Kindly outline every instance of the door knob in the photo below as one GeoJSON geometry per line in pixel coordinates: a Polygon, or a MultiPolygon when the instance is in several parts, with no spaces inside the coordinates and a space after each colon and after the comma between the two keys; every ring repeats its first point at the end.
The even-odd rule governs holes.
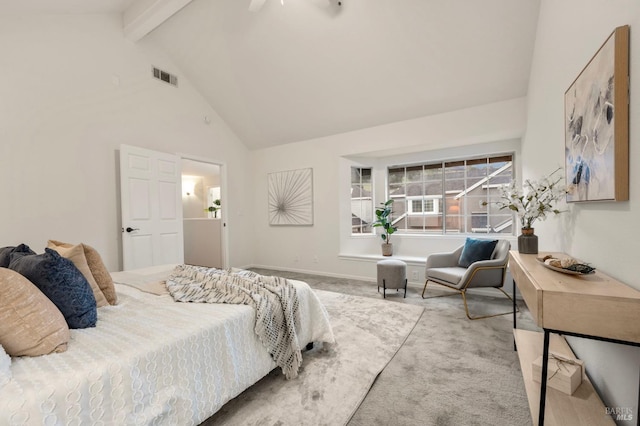
{"type": "Polygon", "coordinates": [[[139,228],[135,228],[127,227],[126,230],[126,232],[130,233],[131,232],[139,230],[139,228]]]}

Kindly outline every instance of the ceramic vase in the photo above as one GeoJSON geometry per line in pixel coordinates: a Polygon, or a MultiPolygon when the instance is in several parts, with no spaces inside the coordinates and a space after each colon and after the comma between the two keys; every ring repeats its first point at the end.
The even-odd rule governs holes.
{"type": "Polygon", "coordinates": [[[538,254],[538,236],[534,234],[534,228],[521,228],[521,234],[518,238],[518,251],[523,254],[538,254]]]}

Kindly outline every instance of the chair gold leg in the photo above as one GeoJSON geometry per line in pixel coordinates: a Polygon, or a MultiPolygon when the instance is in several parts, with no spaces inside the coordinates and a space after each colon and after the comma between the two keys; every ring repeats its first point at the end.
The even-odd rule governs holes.
{"type": "MultiPolygon", "coordinates": [[[[444,297],[454,295],[458,293],[462,296],[463,302],[465,308],[465,312],[468,319],[475,320],[489,318],[513,313],[513,310],[506,312],[496,314],[481,316],[472,317],[470,314],[466,297],[466,289],[461,290],[447,286],[443,284],[437,283],[445,287],[455,291],[448,294],[426,297],[424,296],[429,280],[426,280],[421,296],[424,299],[428,299],[438,297],[444,297]]],[[[496,289],[500,291],[513,303],[513,298],[501,288],[496,287],[496,289]]],[[[519,312],[519,308],[516,307],[516,312],[519,312]]]]}
{"type": "Polygon", "coordinates": [[[466,298],[465,291],[461,291],[460,293],[462,297],[465,309],[466,316],[471,320],[475,319],[479,319],[471,317],[469,311],[466,298]]]}
{"type": "Polygon", "coordinates": [[[513,302],[513,300],[511,296],[501,288],[497,287],[496,289],[500,291],[512,302],[513,302]]]}
{"type": "Polygon", "coordinates": [[[424,296],[428,282],[430,281],[428,279],[425,283],[421,297],[424,299],[436,298],[443,297],[448,297],[454,295],[456,295],[459,290],[451,288],[448,287],[443,285],[443,287],[448,288],[456,291],[446,294],[438,295],[426,297],[424,296]]]}
{"type": "Polygon", "coordinates": [[[427,285],[429,281],[430,280],[426,280],[425,283],[421,296],[424,300],[424,294],[426,290],[427,285]]]}
{"type": "MultiPolygon", "coordinates": [[[[469,312],[465,295],[465,291],[461,291],[462,296],[465,308],[466,315],[470,320],[474,320],[483,319],[499,316],[503,315],[512,314],[514,310],[510,310],[506,312],[495,314],[482,316],[472,317],[469,312]]],[[[501,291],[509,300],[513,302],[513,299],[501,288],[496,287],[496,289],[501,291]]],[[[516,308],[516,312],[519,312],[519,308],[516,308]]]]}

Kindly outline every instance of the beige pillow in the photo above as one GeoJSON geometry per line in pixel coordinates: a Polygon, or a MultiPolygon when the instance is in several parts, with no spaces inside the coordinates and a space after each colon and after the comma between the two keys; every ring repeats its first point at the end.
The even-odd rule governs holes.
{"type": "Polygon", "coordinates": [[[95,297],[97,308],[110,305],[92,274],[87,261],[82,244],[74,245],[61,243],[53,240],[48,240],[48,248],[51,248],[55,250],[63,257],[71,260],[76,267],[88,281],[95,297]]]}
{"type": "Polygon", "coordinates": [[[65,351],[70,337],[69,328],[62,314],[54,304],[33,284],[23,276],[12,270],[5,268],[0,268],[0,344],[9,356],[36,356],[65,351]]]}
{"type": "Polygon", "coordinates": [[[110,305],[115,305],[117,302],[117,296],[111,275],[103,262],[99,253],[92,247],[85,244],[82,244],[89,268],[90,268],[92,274],[110,305]]]}

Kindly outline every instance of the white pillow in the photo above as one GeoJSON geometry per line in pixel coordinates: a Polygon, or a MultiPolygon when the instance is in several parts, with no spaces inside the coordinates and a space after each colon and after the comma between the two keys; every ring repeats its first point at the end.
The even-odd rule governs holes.
{"type": "Polygon", "coordinates": [[[1,344],[0,346],[0,388],[7,384],[12,377],[11,370],[11,358],[5,351],[1,344]]]}

